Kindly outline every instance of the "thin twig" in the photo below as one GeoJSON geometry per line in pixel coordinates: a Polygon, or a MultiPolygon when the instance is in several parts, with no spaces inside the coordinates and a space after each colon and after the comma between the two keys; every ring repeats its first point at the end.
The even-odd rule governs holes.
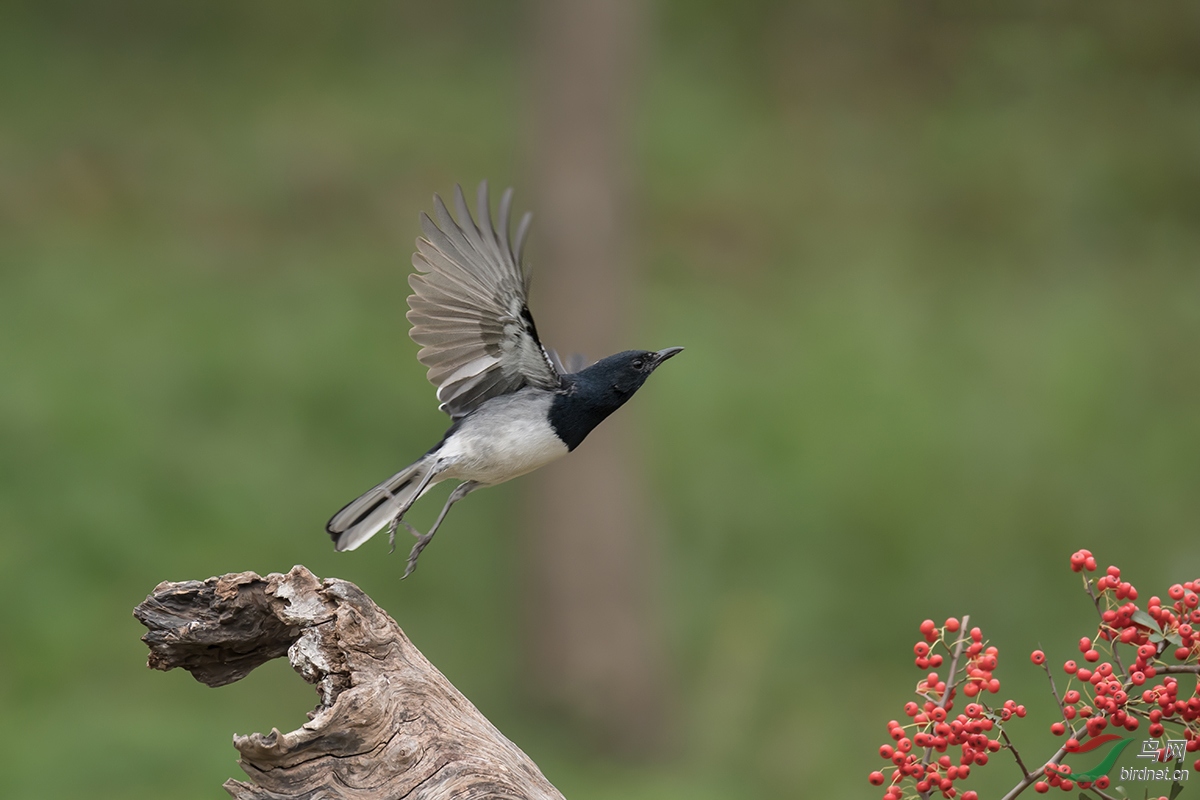
{"type": "MultiPolygon", "coordinates": [[[[950,701],[951,693],[954,688],[954,683],[958,662],[967,641],[970,637],[969,630],[969,615],[963,615],[959,629],[961,636],[957,641],[952,657],[946,681],[946,688],[943,693],[941,701],[937,706],[943,709],[947,708],[950,701]]],[[[927,766],[932,757],[933,747],[925,747],[925,751],[922,761],[922,767],[927,766]]],[[[926,800],[932,795],[932,791],[919,793],[922,798],[926,800]]]]}
{"type": "MultiPolygon", "coordinates": [[[[1001,800],[1012,800],[1027,788],[1038,780],[1040,775],[1044,775],[1045,766],[1037,773],[1029,773],[1008,793],[1001,800]]],[[[1067,751],[1064,744],[1051,758],[1046,764],[1047,765],[1060,763],[1067,753],[1067,751]]]]}
{"type": "Polygon", "coordinates": [[[1066,713],[1064,703],[1058,692],[1047,662],[1042,662],[1042,666],[1048,678],[1053,695],[1060,709],[1061,716],[1065,722],[1068,719],[1066,713]]]}
{"type": "Polygon", "coordinates": [[[1023,762],[1019,753],[1003,728],[1001,728],[1001,735],[1007,747],[1015,758],[1016,762],[1024,777],[1029,777],[1031,774],[1023,762]]]}
{"type": "Polygon", "coordinates": [[[1103,612],[1100,607],[1100,600],[1093,590],[1092,580],[1084,575],[1084,581],[1085,589],[1092,601],[1100,618],[1100,623],[1103,629],[1108,631],[1113,659],[1123,679],[1128,679],[1128,674],[1121,661],[1118,652],[1119,636],[1113,636],[1116,632],[1115,628],[1105,622],[1103,618],[1103,612]]]}
{"type": "Polygon", "coordinates": [[[1159,668],[1155,667],[1156,675],[1163,674],[1183,674],[1187,673],[1200,674],[1200,664],[1185,664],[1181,665],[1170,665],[1159,668]]]}

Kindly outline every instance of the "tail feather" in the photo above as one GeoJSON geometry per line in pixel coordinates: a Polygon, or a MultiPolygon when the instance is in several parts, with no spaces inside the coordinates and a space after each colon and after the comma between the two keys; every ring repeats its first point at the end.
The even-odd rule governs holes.
{"type": "MultiPolygon", "coordinates": [[[[419,497],[416,492],[429,470],[433,468],[433,461],[427,456],[392,476],[348,504],[329,520],[327,530],[334,540],[338,551],[353,550],[368,540],[399,514],[404,513],[419,497]]],[[[437,483],[438,479],[434,477],[427,484],[421,495],[437,483]]]]}

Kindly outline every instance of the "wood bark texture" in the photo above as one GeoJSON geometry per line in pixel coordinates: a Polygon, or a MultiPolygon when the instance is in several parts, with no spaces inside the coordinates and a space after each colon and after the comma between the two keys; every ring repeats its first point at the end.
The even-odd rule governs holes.
{"type": "Polygon", "coordinates": [[[185,668],[200,682],[215,687],[235,682],[263,663],[286,654],[293,668],[318,691],[319,701],[308,722],[295,731],[233,737],[249,782],[228,780],[224,788],[237,800],[405,798],[409,800],[496,798],[563,799],[522,750],[505,738],[418,650],[390,617],[353,583],[335,579],[320,580],[301,565],[286,573],[262,577],[252,572],[229,574],[202,581],[163,582],[133,612],[149,631],[142,637],[150,649],[148,667],[163,670],[185,668]]]}

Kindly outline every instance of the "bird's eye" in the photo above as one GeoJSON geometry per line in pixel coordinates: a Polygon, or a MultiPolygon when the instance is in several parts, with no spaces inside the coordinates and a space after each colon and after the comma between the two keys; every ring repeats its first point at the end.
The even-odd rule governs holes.
{"type": "Polygon", "coordinates": [[[633,368],[637,370],[641,370],[644,366],[644,360],[640,358],[635,358],[632,363],[633,368]]]}

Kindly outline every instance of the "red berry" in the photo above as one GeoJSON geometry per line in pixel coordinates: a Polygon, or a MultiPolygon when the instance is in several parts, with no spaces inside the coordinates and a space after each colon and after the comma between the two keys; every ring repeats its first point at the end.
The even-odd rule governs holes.
{"type": "Polygon", "coordinates": [[[1082,637],[1079,642],[1079,648],[1080,652],[1085,652],[1090,649],[1092,644],[1091,639],[1087,637],[1082,637]]]}
{"type": "Polygon", "coordinates": [[[1049,784],[1044,781],[1039,781],[1034,784],[1035,791],[1039,793],[1044,793],[1048,792],[1050,787],[1049,784]]]}
{"type": "Polygon", "coordinates": [[[1064,734],[1065,730],[1065,725],[1061,722],[1054,722],[1050,727],[1051,732],[1056,736],[1060,736],[1064,734]]]}
{"type": "Polygon", "coordinates": [[[1063,670],[1068,674],[1075,674],[1078,668],[1075,661],[1069,659],[1064,665],[1063,670]]]}
{"type": "Polygon", "coordinates": [[[885,744],[880,747],[879,752],[881,757],[887,759],[891,759],[894,754],[894,748],[890,745],[885,744]]]}
{"type": "Polygon", "coordinates": [[[1168,596],[1174,600],[1180,600],[1184,597],[1185,591],[1182,585],[1178,584],[1173,584],[1168,590],[1168,596]]]}
{"type": "Polygon", "coordinates": [[[960,623],[958,619],[954,618],[949,618],[945,621],[944,626],[947,631],[953,632],[957,632],[960,627],[960,623]]]}
{"type": "Polygon", "coordinates": [[[1043,651],[1039,650],[1036,650],[1031,653],[1031,661],[1036,665],[1042,665],[1045,661],[1045,655],[1043,651]]]}
{"type": "Polygon", "coordinates": [[[872,785],[878,786],[883,784],[885,779],[883,773],[879,771],[870,772],[869,781],[872,785]]]}
{"type": "Polygon", "coordinates": [[[1088,649],[1084,654],[1084,658],[1089,662],[1094,662],[1098,661],[1100,656],[1099,652],[1094,649],[1088,649]]]}

